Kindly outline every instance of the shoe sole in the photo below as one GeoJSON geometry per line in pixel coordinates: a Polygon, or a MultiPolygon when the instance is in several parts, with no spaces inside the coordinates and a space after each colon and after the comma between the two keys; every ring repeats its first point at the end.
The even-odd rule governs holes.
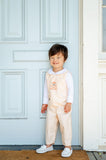
{"type": "Polygon", "coordinates": [[[73,152],[72,150],[72,153],[71,153],[67,155],[62,155],[60,156],[66,158],[71,156],[73,152]]]}
{"type": "Polygon", "coordinates": [[[71,156],[72,154],[66,156],[65,154],[64,156],[62,155],[60,156],[66,158],[71,156]]]}
{"type": "Polygon", "coordinates": [[[51,151],[54,151],[52,150],[54,149],[42,152],[37,151],[35,152],[41,154],[44,153],[51,151]]]}

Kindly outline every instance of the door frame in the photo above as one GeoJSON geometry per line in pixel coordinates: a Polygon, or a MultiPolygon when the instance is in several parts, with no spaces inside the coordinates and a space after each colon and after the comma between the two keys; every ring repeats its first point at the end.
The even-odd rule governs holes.
{"type": "Polygon", "coordinates": [[[98,39],[98,14],[99,16],[98,7],[98,1],[96,0],[80,0],[79,3],[79,108],[80,112],[79,119],[80,132],[79,134],[80,140],[80,144],[83,148],[84,150],[93,151],[98,151],[99,137],[98,139],[99,123],[99,118],[98,93],[98,44],[99,46],[98,39]]]}
{"type": "Polygon", "coordinates": [[[78,35],[79,37],[79,143],[83,148],[83,0],[80,0],[79,3],[79,33],[78,31],[79,35],[78,35]]]}

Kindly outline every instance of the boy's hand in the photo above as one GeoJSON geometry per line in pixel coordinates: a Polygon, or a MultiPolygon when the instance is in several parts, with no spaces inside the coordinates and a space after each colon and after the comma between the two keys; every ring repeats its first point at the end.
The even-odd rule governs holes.
{"type": "Polygon", "coordinates": [[[43,104],[41,109],[41,113],[45,113],[46,109],[47,111],[48,104],[43,104]]]}
{"type": "Polygon", "coordinates": [[[71,107],[72,103],[66,103],[65,107],[64,108],[64,112],[67,113],[71,111],[71,109],[72,105],[71,107]]]}

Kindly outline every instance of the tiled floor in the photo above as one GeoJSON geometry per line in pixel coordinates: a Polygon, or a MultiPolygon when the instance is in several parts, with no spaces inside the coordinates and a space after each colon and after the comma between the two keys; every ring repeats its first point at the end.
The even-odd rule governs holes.
{"type": "Polygon", "coordinates": [[[88,155],[90,160],[106,160],[106,152],[87,152],[88,155]]]}

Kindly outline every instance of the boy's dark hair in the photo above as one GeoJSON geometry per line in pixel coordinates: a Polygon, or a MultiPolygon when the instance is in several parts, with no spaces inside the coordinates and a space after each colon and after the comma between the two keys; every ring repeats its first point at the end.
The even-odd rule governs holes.
{"type": "Polygon", "coordinates": [[[64,58],[65,61],[68,57],[68,50],[66,46],[58,44],[54,44],[49,50],[49,60],[51,56],[55,55],[59,52],[61,52],[63,54],[64,58]]]}

